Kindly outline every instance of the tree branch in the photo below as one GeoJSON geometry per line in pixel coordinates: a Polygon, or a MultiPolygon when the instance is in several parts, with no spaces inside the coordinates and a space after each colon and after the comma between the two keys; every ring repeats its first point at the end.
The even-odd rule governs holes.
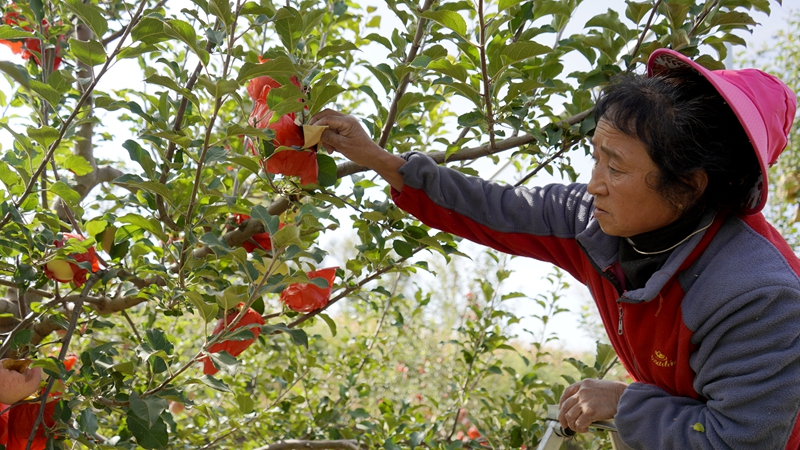
{"type": "MultiPolygon", "coordinates": [[[[472,160],[529,144],[536,141],[534,135],[527,135],[516,136],[496,142],[493,151],[490,144],[464,149],[447,157],[447,162],[472,160]]],[[[254,234],[264,232],[263,225],[260,229],[256,228],[246,232],[240,228],[227,233],[223,237],[231,247],[239,246],[254,234]]],[[[337,178],[371,170],[366,167],[348,161],[337,165],[337,178]]],[[[288,199],[281,197],[274,201],[268,208],[268,214],[273,215],[280,215],[287,209],[290,203],[288,199]]],[[[580,122],[592,113],[594,109],[589,109],[555,124],[558,126],[573,125],[580,122]]],[[[446,151],[425,153],[439,164],[444,164],[446,151]]],[[[202,258],[214,252],[209,248],[204,247],[196,249],[193,253],[194,258],[202,258]]]]}
{"type": "MultiPolygon", "coordinates": [[[[398,105],[399,100],[404,94],[410,81],[410,73],[407,73],[401,81],[396,91],[388,112],[387,118],[379,140],[379,145],[385,148],[387,142],[396,118],[398,105]]],[[[422,38],[427,20],[420,16],[412,46],[404,61],[407,64],[411,63],[415,58],[420,47],[422,38]]],[[[419,9],[419,14],[429,10],[434,0],[425,0],[423,6],[419,9]]]]}
{"type": "MultiPolygon", "coordinates": [[[[630,54],[631,60],[637,55],[645,37],[647,33],[651,26],[652,21],[662,1],[663,0],[656,0],[650,14],[648,20],[637,41],[637,43],[633,50],[630,54]]],[[[626,72],[630,72],[634,66],[629,63],[626,72]]]]}
{"type": "Polygon", "coordinates": [[[478,0],[479,36],[479,45],[480,61],[483,89],[483,96],[485,104],[485,112],[487,123],[487,131],[489,135],[489,147],[492,151],[495,147],[494,122],[492,107],[493,96],[492,95],[492,88],[487,66],[486,43],[486,25],[484,15],[484,0],[478,0]]]}

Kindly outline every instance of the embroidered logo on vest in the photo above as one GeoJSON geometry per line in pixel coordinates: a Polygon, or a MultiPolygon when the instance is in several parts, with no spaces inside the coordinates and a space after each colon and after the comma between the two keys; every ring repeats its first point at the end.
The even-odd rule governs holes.
{"type": "Polygon", "coordinates": [[[651,361],[655,364],[660,367],[671,367],[675,365],[675,361],[670,359],[665,355],[659,351],[655,350],[653,355],[651,355],[651,361]]]}

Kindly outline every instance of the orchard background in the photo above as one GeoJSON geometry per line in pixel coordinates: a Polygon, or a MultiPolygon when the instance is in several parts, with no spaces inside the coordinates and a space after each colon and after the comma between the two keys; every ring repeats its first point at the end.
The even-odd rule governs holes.
{"type": "MultiPolygon", "coordinates": [[[[572,22],[581,0],[389,1],[371,6],[350,1],[125,1],[35,0],[4,4],[0,40],[28,62],[0,62],[0,70],[14,89],[1,93],[3,141],[0,173],[0,357],[30,360],[46,374],[37,393],[0,410],[0,442],[11,448],[218,448],[265,449],[534,448],[541,436],[546,405],[556,403],[565,385],[585,377],[626,377],[609,346],[599,341],[594,355],[564,355],[548,324],[563,311],[566,276],[554,269],[543,281],[530,280],[521,293],[507,290],[510,257],[474,247],[416,222],[388,201],[388,187],[369,171],[321,151],[297,149],[305,142],[297,125],[326,106],[358,115],[373,138],[390,152],[423,151],[439,162],[469,174],[512,171],[515,184],[535,183],[541,171],[575,180],[594,125],[591,110],[599,89],[618,73],[641,72],[648,55],[658,47],[674,47],[712,69],[745,47],[757,15],[792,6],[765,0],[633,0],[576,25],[572,22]],[[103,78],[131,77],[130,61],[140,70],[131,86],[102,91],[103,78]],[[336,267],[332,284],[312,271],[336,267]]],[[[770,49],[747,53],[745,64],[766,68],[800,92],[800,16],[792,12],[770,49]]],[[[777,191],[767,215],[795,245],[800,161],[795,129],[788,152],[774,172],[777,191]]],[[[609,446],[602,435],[585,435],[570,444],[576,449],[609,446]]],[[[595,319],[588,315],[574,326],[603,337],[595,319]]]]}

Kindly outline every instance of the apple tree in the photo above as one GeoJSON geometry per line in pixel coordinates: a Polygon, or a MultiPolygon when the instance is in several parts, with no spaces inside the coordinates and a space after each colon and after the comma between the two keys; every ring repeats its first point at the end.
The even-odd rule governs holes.
{"type": "Polygon", "coordinates": [[[0,405],[0,444],[10,448],[367,448],[533,448],[542,435],[544,405],[556,403],[567,381],[614,374],[614,353],[602,343],[589,364],[575,359],[555,370],[544,332],[530,351],[521,351],[511,327],[521,319],[506,304],[521,296],[542,307],[541,323],[564,310],[559,303],[565,283],[559,271],[524,294],[502,291],[508,257],[491,252],[474,255],[481,269],[470,275],[454,269],[465,254],[460,239],[424,226],[392,204],[387,186],[366,170],[318,147],[319,130],[304,124],[326,106],[358,115],[373,138],[389,152],[420,151],[457,170],[476,175],[479,167],[511,165],[523,185],[542,170],[575,178],[571,157],[583,155],[594,124],[592,108],[597,91],[617,74],[638,71],[654,49],[671,46],[709,67],[720,67],[730,48],[742,47],[756,11],[770,13],[769,0],[630,0],[575,25],[582,0],[388,1],[360,4],[347,0],[219,0],[165,1],[22,0],[3,6],[0,41],[21,58],[0,65],[11,89],[1,93],[3,144],[0,166],[0,332],[0,387],[7,379],[22,395],[0,405]],[[462,283],[423,286],[423,273],[437,273],[462,283]],[[119,76],[134,81],[119,89],[104,89],[103,81],[119,76]],[[34,383],[18,384],[8,377],[36,375],[34,383]],[[324,247],[322,240],[338,235],[339,248],[324,247]],[[568,60],[579,60],[585,69],[565,70],[568,60]]]}

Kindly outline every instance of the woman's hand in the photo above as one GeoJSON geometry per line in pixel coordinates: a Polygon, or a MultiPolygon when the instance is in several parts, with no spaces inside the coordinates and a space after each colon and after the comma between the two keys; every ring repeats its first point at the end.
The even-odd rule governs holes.
{"type": "Polygon", "coordinates": [[[329,109],[325,109],[312,117],[309,121],[309,125],[325,126],[329,128],[322,133],[321,142],[328,152],[337,151],[356,164],[364,166],[374,170],[392,186],[400,192],[404,185],[402,177],[398,172],[399,168],[405,164],[405,160],[396,155],[388,153],[372,140],[355,117],[329,109]]]}
{"type": "Polygon", "coordinates": [[[617,411],[617,407],[620,398],[627,385],[621,382],[592,379],[585,379],[566,388],[559,402],[559,414],[558,419],[562,427],[568,427],[574,431],[580,433],[588,432],[588,428],[591,423],[596,421],[613,419],[617,411]]]}

